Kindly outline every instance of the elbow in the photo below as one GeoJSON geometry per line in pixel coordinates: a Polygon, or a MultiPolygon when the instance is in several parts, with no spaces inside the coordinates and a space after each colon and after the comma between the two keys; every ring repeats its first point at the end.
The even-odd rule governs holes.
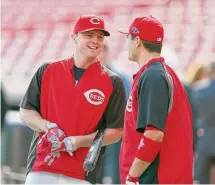
{"type": "Polygon", "coordinates": [[[21,108],[20,108],[19,112],[19,116],[21,121],[26,124],[27,121],[28,123],[29,118],[33,117],[32,116],[28,114],[30,114],[29,110],[28,110],[21,108]]]}
{"type": "Polygon", "coordinates": [[[164,133],[159,133],[155,139],[156,141],[161,142],[162,142],[164,137],[164,133]]]}
{"type": "Polygon", "coordinates": [[[117,128],[119,129],[112,129],[114,130],[112,134],[114,135],[112,135],[113,141],[113,143],[115,143],[119,141],[120,141],[120,140],[122,137],[123,129],[121,128],[117,128]]]}
{"type": "Polygon", "coordinates": [[[23,109],[21,108],[20,107],[19,114],[20,119],[22,122],[26,122],[24,121],[25,119],[25,114],[23,109]]]}
{"type": "Polygon", "coordinates": [[[162,142],[164,137],[164,132],[160,130],[148,130],[144,132],[144,136],[149,138],[153,140],[158,142],[162,142]]]}

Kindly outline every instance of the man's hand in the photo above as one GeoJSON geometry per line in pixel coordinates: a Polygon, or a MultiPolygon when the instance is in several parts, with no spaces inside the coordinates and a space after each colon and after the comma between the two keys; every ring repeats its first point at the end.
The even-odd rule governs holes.
{"type": "Polygon", "coordinates": [[[49,166],[53,163],[56,158],[60,158],[60,153],[58,152],[53,152],[49,153],[45,158],[44,161],[46,164],[47,162],[49,166]]]}
{"type": "Polygon", "coordinates": [[[64,138],[63,142],[61,142],[61,150],[66,151],[72,156],[73,156],[73,152],[77,149],[74,147],[74,141],[70,138],[72,137],[68,137],[64,138]]]}
{"type": "Polygon", "coordinates": [[[62,144],[64,145],[66,151],[72,156],[73,156],[73,152],[77,150],[77,149],[81,147],[80,145],[80,141],[82,137],[83,136],[69,136],[71,137],[66,137],[63,142],[62,144]]]}
{"type": "Polygon", "coordinates": [[[133,177],[129,175],[126,177],[126,185],[139,185],[139,178],[137,177],[133,177]]]}
{"type": "Polygon", "coordinates": [[[38,143],[38,152],[41,153],[45,151],[45,150],[49,150],[47,152],[49,153],[54,152],[58,152],[63,150],[64,148],[64,152],[66,150],[64,146],[62,146],[62,143],[66,137],[66,134],[56,125],[58,124],[52,123],[48,123],[47,125],[47,129],[48,129],[44,135],[42,137],[38,143]]]}
{"type": "Polygon", "coordinates": [[[62,146],[61,142],[66,138],[66,134],[56,125],[58,124],[52,123],[48,124],[47,125],[48,130],[47,133],[45,135],[46,139],[51,143],[51,152],[57,152],[61,150],[63,146],[62,146]]]}

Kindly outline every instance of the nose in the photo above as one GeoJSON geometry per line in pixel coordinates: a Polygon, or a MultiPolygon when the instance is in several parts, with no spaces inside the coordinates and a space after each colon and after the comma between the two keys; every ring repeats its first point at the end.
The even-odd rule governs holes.
{"type": "Polygon", "coordinates": [[[96,43],[98,42],[98,40],[97,36],[93,36],[92,39],[93,42],[96,43]]]}

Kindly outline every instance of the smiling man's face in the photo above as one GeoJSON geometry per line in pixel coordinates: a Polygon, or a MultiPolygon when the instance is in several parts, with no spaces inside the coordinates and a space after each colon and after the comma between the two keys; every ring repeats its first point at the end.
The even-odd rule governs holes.
{"type": "Polygon", "coordinates": [[[104,41],[104,32],[100,30],[89,30],[91,31],[87,31],[80,33],[78,33],[75,40],[76,40],[76,49],[80,51],[79,52],[83,54],[83,56],[84,56],[89,59],[91,58],[92,59],[96,58],[100,53],[103,47],[104,41]]]}

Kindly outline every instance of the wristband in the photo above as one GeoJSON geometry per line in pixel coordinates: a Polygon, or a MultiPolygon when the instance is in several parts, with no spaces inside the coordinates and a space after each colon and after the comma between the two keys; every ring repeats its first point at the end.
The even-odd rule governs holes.
{"type": "Polygon", "coordinates": [[[56,123],[52,123],[50,122],[46,124],[46,128],[49,130],[53,128],[54,128],[58,127],[56,123]]]}
{"type": "Polygon", "coordinates": [[[159,152],[161,148],[162,142],[155,141],[151,139],[146,137],[143,135],[140,141],[140,142],[139,146],[137,150],[136,157],[137,158],[144,161],[152,163],[159,152]]]}
{"type": "Polygon", "coordinates": [[[139,177],[133,177],[130,175],[128,175],[126,179],[126,181],[132,182],[135,183],[139,182],[139,177]]]}

